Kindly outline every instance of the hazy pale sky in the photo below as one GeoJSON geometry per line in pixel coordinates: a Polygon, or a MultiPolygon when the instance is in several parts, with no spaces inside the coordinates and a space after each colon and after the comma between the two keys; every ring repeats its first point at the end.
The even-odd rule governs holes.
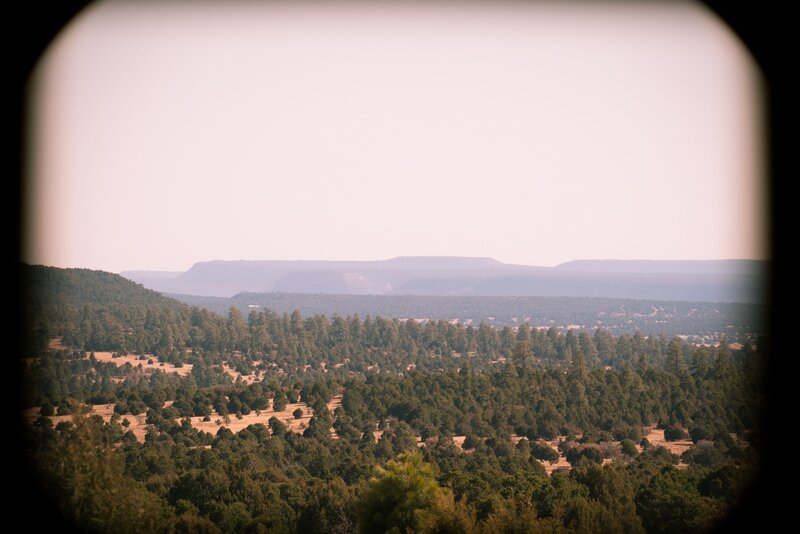
{"type": "Polygon", "coordinates": [[[92,5],[61,33],[40,62],[33,87],[37,102],[31,110],[29,228],[26,262],[114,271],[138,269],[185,270],[197,261],[217,259],[386,259],[401,255],[489,256],[508,263],[551,265],[574,259],[690,259],[765,258],[760,73],[745,47],[711,12],[692,4],[611,4],[330,2],[322,4],[109,2],[92,5]]]}

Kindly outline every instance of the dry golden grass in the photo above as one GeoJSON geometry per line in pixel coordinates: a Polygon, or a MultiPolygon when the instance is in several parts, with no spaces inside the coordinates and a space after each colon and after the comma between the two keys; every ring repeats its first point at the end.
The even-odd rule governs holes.
{"type": "MultiPolygon", "coordinates": [[[[193,428],[215,434],[223,425],[233,432],[238,432],[252,424],[261,423],[267,425],[270,418],[274,416],[283,422],[290,431],[301,433],[308,425],[312,412],[305,402],[287,404],[283,410],[277,412],[271,409],[258,412],[254,411],[240,419],[231,414],[227,421],[214,412],[208,421],[203,421],[203,417],[190,417],[193,428]],[[299,408],[304,412],[300,418],[294,418],[293,412],[299,408]]],[[[146,373],[153,373],[156,369],[186,377],[192,371],[193,364],[185,364],[181,367],[176,367],[172,364],[160,362],[156,355],[144,354],[145,359],[140,359],[140,355],[131,354],[114,357],[115,353],[107,351],[95,351],[94,356],[98,362],[110,362],[122,367],[127,363],[136,368],[140,367],[146,373]]],[[[120,422],[127,419],[129,423],[127,430],[131,430],[139,441],[143,441],[146,433],[146,415],[121,415],[120,422]]],[[[260,380],[263,373],[256,371],[250,375],[242,375],[224,362],[223,369],[235,382],[239,377],[248,385],[260,380]]],[[[114,404],[89,406],[90,414],[100,415],[107,423],[113,415],[114,404]]],[[[331,399],[327,406],[332,415],[341,405],[343,391],[331,399]]],[[[32,423],[40,414],[40,408],[34,407],[23,412],[23,416],[32,423]]],[[[63,338],[54,338],[49,343],[49,350],[70,350],[61,343],[63,338]]],[[[72,415],[49,417],[54,425],[72,419],[72,415]]],[[[125,378],[113,377],[114,382],[122,382],[125,378]]],[[[165,407],[170,406],[174,401],[166,401],[165,407]]],[[[331,429],[332,437],[337,438],[335,432],[331,429]]]]}
{"type": "Polygon", "coordinates": [[[562,454],[555,463],[551,464],[548,462],[540,461],[543,465],[548,476],[552,475],[552,473],[558,470],[571,470],[571,465],[562,454]]]}
{"type": "MultiPolygon", "coordinates": [[[[275,417],[286,425],[289,431],[302,433],[307,427],[312,415],[312,410],[305,402],[287,403],[283,410],[277,411],[271,409],[252,412],[239,418],[231,414],[226,421],[214,411],[207,422],[201,416],[189,418],[194,429],[216,435],[220,428],[225,427],[236,434],[250,425],[260,423],[267,426],[270,418],[275,417]],[[295,419],[293,412],[299,408],[304,414],[300,417],[295,419]]],[[[647,427],[648,433],[646,437],[652,446],[663,446],[673,453],[680,455],[693,445],[689,439],[669,442],[664,439],[664,431],[651,426],[647,427]]],[[[125,415],[120,417],[120,424],[125,418],[130,422],[126,430],[131,430],[140,442],[144,441],[147,427],[145,414],[135,415],[125,415]]],[[[556,470],[568,470],[572,467],[561,453],[555,463],[540,461],[549,477],[556,470]]],[[[113,414],[114,404],[92,405],[90,414],[100,415],[105,422],[109,422],[113,414]]],[[[337,408],[341,406],[343,393],[339,393],[326,405],[330,413],[334,414],[337,408]]],[[[34,407],[23,412],[24,417],[31,422],[39,416],[40,408],[34,407]]],[[[465,435],[453,436],[453,442],[466,453],[472,453],[475,449],[464,449],[465,435]]],[[[551,440],[542,440],[545,444],[557,452],[559,442],[566,439],[564,435],[551,440]]],[[[54,426],[63,421],[72,421],[72,415],[50,417],[54,426]]],[[[373,434],[377,442],[385,430],[374,430],[373,434]]],[[[427,444],[417,435],[417,446],[422,447],[427,444]]],[[[522,438],[513,434],[512,441],[516,446],[522,438]]],[[[681,462],[675,466],[679,469],[687,469],[687,465],[681,462]]],[[[332,427],[330,431],[333,439],[339,439],[332,427]]],[[[610,464],[613,460],[605,458],[602,465],[610,464]]],[[[174,402],[166,401],[165,408],[174,402]]]]}
{"type": "MultiPolygon", "coordinates": [[[[146,432],[146,414],[134,415],[121,415],[119,421],[121,425],[126,418],[129,422],[129,426],[123,430],[131,430],[139,441],[143,443],[146,432]]],[[[114,404],[90,405],[90,411],[87,415],[100,415],[107,424],[110,420],[114,412],[114,404]]],[[[35,407],[24,411],[23,415],[30,423],[40,416],[40,408],[35,407]]],[[[64,421],[72,421],[74,415],[50,416],[49,418],[54,426],[64,421]]]]}
{"type": "MultiPolygon", "coordinates": [[[[310,408],[303,402],[287,404],[283,410],[277,412],[271,409],[258,412],[254,411],[240,419],[233,415],[229,416],[229,421],[225,422],[222,417],[215,413],[211,414],[210,421],[203,421],[203,417],[189,417],[193,428],[216,435],[219,429],[224,426],[236,434],[251,424],[262,423],[267,426],[270,418],[274,416],[283,422],[291,432],[302,433],[307,426],[312,414],[310,408]],[[303,416],[297,419],[292,414],[299,407],[303,412],[303,416]]],[[[120,416],[120,423],[127,418],[130,424],[126,430],[131,430],[140,442],[144,441],[147,426],[145,413],[137,416],[126,415],[120,416]]],[[[110,421],[115,404],[92,405],[90,414],[100,415],[106,422],[110,421]]],[[[23,412],[24,417],[32,422],[40,415],[40,408],[34,407],[23,412]]],[[[331,399],[327,406],[331,413],[341,405],[342,394],[339,394],[331,399]]],[[[63,421],[72,421],[72,414],[62,416],[50,416],[54,426],[63,421]]],[[[166,401],[165,407],[171,405],[173,401],[166,401]]],[[[336,438],[335,433],[331,428],[332,437],[336,438]]]]}
{"type": "Polygon", "coordinates": [[[63,339],[62,337],[58,337],[50,340],[48,347],[51,350],[69,350],[69,348],[62,344],[63,339]]]}
{"type": "MultiPolygon", "coordinates": [[[[680,456],[687,450],[693,446],[693,442],[689,439],[678,440],[674,441],[667,441],[664,437],[664,430],[656,428],[655,425],[646,428],[649,433],[645,436],[652,446],[663,446],[672,453],[680,456]]],[[[689,466],[681,461],[675,466],[679,469],[685,469],[689,466]]],[[[641,448],[637,444],[637,448],[641,450],[641,448]]]]}
{"type": "MultiPolygon", "coordinates": [[[[220,428],[225,427],[235,433],[239,432],[250,425],[260,423],[268,426],[269,419],[275,417],[286,425],[288,430],[301,434],[307,427],[312,415],[312,409],[303,402],[296,403],[288,403],[282,411],[276,411],[272,408],[258,412],[253,411],[246,415],[242,415],[241,419],[233,415],[228,416],[228,422],[214,411],[210,417],[210,421],[203,421],[203,417],[191,417],[192,427],[215,435],[220,428]],[[300,418],[295,418],[293,412],[298,408],[302,410],[303,414],[300,418]]],[[[332,398],[327,407],[332,415],[341,404],[342,394],[338,394],[332,398]]],[[[331,429],[332,437],[336,437],[335,432],[331,429]]]]}
{"type": "MultiPolygon", "coordinates": [[[[231,378],[233,382],[236,382],[239,377],[241,377],[242,382],[249,385],[260,381],[263,377],[263,372],[256,370],[251,374],[243,375],[231,367],[226,363],[222,364],[223,369],[231,378]]],[[[254,362],[256,365],[261,362],[254,362]]]]}
{"type": "MultiPolygon", "coordinates": [[[[288,403],[283,410],[275,412],[272,408],[258,412],[254,411],[239,418],[231,414],[226,421],[214,411],[208,421],[203,421],[203,417],[190,417],[192,427],[215,435],[224,426],[236,434],[250,425],[261,423],[268,426],[269,418],[275,417],[284,423],[290,431],[300,433],[306,429],[312,415],[311,409],[304,402],[288,403]],[[299,408],[304,414],[300,417],[295,419],[293,412],[299,408]]],[[[98,361],[111,362],[121,367],[127,363],[134,367],[140,367],[146,372],[152,372],[156,369],[185,376],[191,373],[192,364],[185,364],[181,367],[159,362],[158,358],[152,355],[145,355],[146,359],[140,360],[138,355],[127,355],[114,358],[112,352],[95,352],[95,357],[98,361]]],[[[648,432],[646,437],[652,446],[663,446],[672,453],[680,455],[693,445],[688,439],[669,442],[664,439],[664,431],[653,426],[645,428],[648,432]]],[[[126,418],[129,422],[127,429],[133,431],[138,441],[143,441],[146,433],[146,416],[142,414],[137,416],[127,415],[120,417],[120,422],[126,418]]],[[[223,369],[235,381],[241,376],[242,381],[249,384],[259,381],[262,377],[260,372],[256,371],[250,375],[242,375],[224,362],[223,369]]],[[[91,406],[91,413],[99,415],[107,422],[112,418],[114,404],[91,406]]],[[[564,456],[560,455],[556,463],[542,462],[548,475],[559,469],[570,469],[571,467],[564,456]]],[[[332,415],[341,404],[343,392],[339,392],[326,406],[332,415]]],[[[61,338],[55,338],[48,343],[51,350],[69,350],[62,342],[61,338]]],[[[39,416],[39,408],[31,408],[22,414],[31,422],[39,416]]],[[[462,447],[467,436],[453,436],[454,443],[465,452],[473,452],[462,447]]],[[[72,420],[73,415],[49,417],[55,426],[62,421],[72,420]]],[[[565,436],[544,442],[558,453],[558,444],[565,436]]],[[[375,441],[380,440],[384,430],[374,430],[375,441]]],[[[512,434],[512,443],[516,446],[522,438],[512,434]]],[[[426,444],[417,435],[417,444],[420,448],[426,444]]],[[[339,439],[332,427],[330,431],[333,438],[339,439]]],[[[676,467],[684,470],[687,466],[681,462],[676,467]]],[[[610,463],[612,459],[604,459],[603,465],[610,463]]],[[[165,407],[171,405],[173,401],[166,401],[165,407]]]]}
{"type": "Polygon", "coordinates": [[[558,445],[560,441],[566,440],[566,436],[559,436],[551,440],[544,440],[544,443],[558,453],[559,453],[559,458],[555,463],[551,463],[540,460],[538,461],[545,467],[545,471],[549,477],[553,472],[557,470],[571,470],[571,465],[567,461],[564,455],[562,455],[558,449],[558,445]]]}
{"type": "MultiPolygon", "coordinates": [[[[225,427],[235,433],[239,432],[250,425],[260,423],[267,426],[270,418],[275,417],[286,425],[289,431],[301,433],[306,429],[313,414],[311,408],[305,402],[288,403],[283,410],[277,411],[271,408],[266,410],[252,411],[247,415],[242,415],[241,418],[230,414],[227,421],[214,411],[210,417],[210,421],[203,421],[204,417],[191,417],[192,427],[215,435],[220,428],[225,427]],[[304,414],[298,418],[294,417],[293,412],[299,408],[304,414]]],[[[329,411],[333,413],[341,404],[342,393],[333,397],[327,405],[329,411]]],[[[332,437],[336,438],[335,433],[331,428],[332,437]]]]}
{"type": "MultiPolygon", "coordinates": [[[[184,364],[179,368],[170,363],[160,362],[158,357],[151,354],[145,354],[141,355],[133,354],[114,356],[115,352],[105,351],[95,351],[95,357],[97,361],[114,363],[119,367],[129,364],[135,368],[140,367],[146,373],[153,373],[157,368],[166,373],[173,373],[182,376],[190,375],[193,364],[184,364]]],[[[252,374],[243,375],[224,362],[222,366],[225,373],[229,375],[234,383],[240,377],[245,384],[250,384],[261,381],[264,375],[262,371],[255,370],[252,374]]],[[[53,338],[48,345],[51,350],[71,350],[62,344],[62,338],[53,338]]],[[[117,383],[123,382],[124,378],[115,377],[111,379],[117,383]]],[[[254,362],[256,365],[261,362],[254,362]]]]}
{"type": "Polygon", "coordinates": [[[230,414],[227,421],[215,412],[211,412],[210,421],[203,421],[203,417],[194,417],[190,418],[193,428],[215,435],[221,427],[225,427],[234,433],[238,433],[249,425],[261,423],[268,426],[268,422],[271,417],[275,417],[280,420],[293,432],[302,432],[307,426],[311,416],[311,410],[302,403],[291,403],[286,405],[284,410],[277,412],[271,409],[251,412],[247,415],[242,415],[241,418],[230,414]],[[303,409],[303,416],[297,420],[293,417],[292,412],[298,408],[303,409]]]}
{"type": "Polygon", "coordinates": [[[182,376],[186,376],[190,374],[193,366],[192,364],[185,364],[181,367],[176,367],[169,363],[163,363],[159,361],[158,357],[151,355],[144,354],[146,359],[142,360],[139,355],[130,354],[113,358],[113,352],[95,351],[95,358],[100,362],[110,362],[115,364],[120,367],[128,363],[133,367],[141,367],[143,371],[151,373],[158,369],[168,373],[174,373],[182,376]]]}
{"type": "Polygon", "coordinates": [[[656,428],[653,426],[647,428],[648,434],[645,436],[652,446],[663,446],[672,453],[679,455],[679,456],[693,445],[692,441],[690,439],[686,439],[668,442],[664,437],[664,430],[656,428]]]}

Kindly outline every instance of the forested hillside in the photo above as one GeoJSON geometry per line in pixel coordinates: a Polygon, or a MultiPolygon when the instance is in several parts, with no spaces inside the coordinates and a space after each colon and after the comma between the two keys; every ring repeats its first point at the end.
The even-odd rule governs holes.
{"type": "Polygon", "coordinates": [[[682,532],[709,529],[733,508],[757,473],[764,446],[760,424],[760,339],[734,350],[724,338],[719,346],[695,346],[675,337],[635,334],[614,335],[607,330],[535,330],[522,323],[517,329],[374,317],[280,314],[261,309],[244,317],[235,307],[223,316],[166,299],[102,273],[33,268],[44,284],[35,300],[41,314],[24,362],[22,402],[30,428],[25,445],[42,486],[67,521],[89,531],[382,532],[392,529],[432,532],[682,532]],[[49,303],[62,297],[64,308],[49,303]]]}
{"type": "Polygon", "coordinates": [[[26,298],[23,304],[34,309],[46,309],[71,308],[89,305],[99,306],[130,305],[140,306],[167,305],[175,305],[174,301],[155,291],[147,289],[123,277],[103,271],[84,269],[61,269],[38,265],[23,265],[21,269],[23,292],[26,298]]]}
{"type": "Polygon", "coordinates": [[[112,273],[82,269],[60,269],[37,265],[33,266],[22,264],[20,269],[22,322],[25,326],[22,343],[24,349],[30,353],[44,349],[49,339],[63,335],[72,346],[82,346],[87,342],[99,346],[122,346],[127,338],[137,338],[145,329],[152,333],[158,330],[156,324],[172,324],[174,316],[186,313],[187,307],[176,301],[112,273]]]}

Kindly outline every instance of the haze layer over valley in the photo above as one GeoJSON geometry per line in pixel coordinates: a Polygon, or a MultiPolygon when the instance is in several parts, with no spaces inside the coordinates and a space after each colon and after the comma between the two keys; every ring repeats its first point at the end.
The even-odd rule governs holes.
{"type": "Polygon", "coordinates": [[[551,267],[506,264],[490,258],[448,257],[398,257],[383,261],[218,261],[198,262],[185,272],[124,271],[120,275],[163,293],[201,296],[230,297],[242,292],[255,293],[265,292],[376,295],[521,296],[549,296],[598,297],[709,302],[762,303],[763,299],[761,283],[768,266],[766,261],[748,260],[677,261],[624,261],[620,260],[574,261],[551,267]]]}

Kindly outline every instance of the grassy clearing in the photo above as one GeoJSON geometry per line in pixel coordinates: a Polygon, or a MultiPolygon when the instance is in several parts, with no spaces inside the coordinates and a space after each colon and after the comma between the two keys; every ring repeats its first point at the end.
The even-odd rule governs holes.
{"type": "MultiPolygon", "coordinates": [[[[270,409],[258,412],[254,411],[240,419],[231,414],[227,422],[217,413],[212,413],[209,421],[203,421],[203,417],[189,417],[193,428],[216,435],[220,428],[225,427],[235,433],[239,432],[250,425],[260,423],[267,425],[270,418],[275,417],[284,423],[291,432],[301,433],[305,430],[312,415],[312,409],[303,402],[287,404],[283,410],[277,411],[270,409]],[[303,411],[303,416],[299,418],[293,417],[293,411],[299,408],[303,411]]],[[[145,414],[135,415],[124,415],[120,417],[120,422],[127,418],[130,424],[128,430],[132,430],[138,441],[143,442],[146,432],[147,426],[145,414]]],[[[91,405],[89,415],[100,415],[105,422],[109,422],[114,412],[114,404],[91,405]]],[[[40,416],[40,408],[34,407],[23,412],[23,416],[31,422],[40,416]]],[[[341,404],[342,393],[332,398],[327,407],[332,414],[341,404]]],[[[71,421],[73,415],[49,416],[54,426],[63,421],[71,421]]],[[[173,401],[167,401],[164,406],[169,406],[173,401]]],[[[334,432],[331,428],[332,437],[337,438],[334,432]]]]}
{"type": "MultiPolygon", "coordinates": [[[[313,414],[311,409],[305,402],[287,403],[283,410],[277,411],[270,409],[252,412],[240,417],[229,415],[227,420],[213,411],[209,421],[200,416],[189,418],[193,428],[215,435],[223,426],[236,434],[250,425],[262,423],[267,427],[270,418],[275,417],[287,426],[288,430],[300,434],[306,429],[313,414]],[[296,418],[293,413],[297,409],[302,410],[302,416],[296,418]]],[[[653,426],[645,428],[648,432],[646,437],[653,447],[662,446],[674,454],[680,455],[694,444],[688,439],[669,442],[665,439],[663,430],[653,426]]],[[[559,436],[554,439],[540,441],[560,453],[557,462],[551,463],[540,460],[548,476],[558,470],[568,470],[572,467],[558,450],[559,442],[566,440],[566,436],[559,436]]],[[[120,417],[120,422],[126,418],[129,422],[128,429],[134,433],[138,441],[143,442],[147,429],[145,414],[135,415],[125,415],[120,417]]],[[[105,422],[109,422],[114,412],[114,404],[91,405],[89,415],[100,415],[105,422]]],[[[326,406],[332,415],[341,405],[343,393],[338,393],[326,406]]],[[[453,441],[464,453],[472,453],[475,449],[464,449],[465,435],[453,436],[453,441]]],[[[24,416],[30,423],[39,416],[40,408],[34,407],[23,412],[24,416]]],[[[72,419],[72,415],[50,416],[53,425],[72,419]]],[[[384,430],[374,430],[375,441],[380,440],[384,430]]],[[[417,435],[417,447],[427,446],[425,442],[417,435]]],[[[513,434],[512,443],[516,446],[522,438],[513,434]]],[[[676,468],[683,469],[689,467],[681,461],[676,468]]],[[[610,464],[614,459],[605,458],[602,465],[610,464]]],[[[333,439],[339,439],[332,427],[330,431],[333,439]]],[[[173,401],[166,401],[165,407],[171,405],[173,401]]]]}
{"type": "Polygon", "coordinates": [[[119,367],[129,364],[133,367],[140,367],[145,373],[151,373],[158,369],[168,373],[174,373],[182,376],[186,376],[190,374],[193,366],[192,364],[184,364],[179,368],[170,363],[160,362],[157,356],[148,354],[140,355],[129,354],[113,356],[118,353],[99,351],[94,352],[97,361],[114,363],[119,367]]]}

